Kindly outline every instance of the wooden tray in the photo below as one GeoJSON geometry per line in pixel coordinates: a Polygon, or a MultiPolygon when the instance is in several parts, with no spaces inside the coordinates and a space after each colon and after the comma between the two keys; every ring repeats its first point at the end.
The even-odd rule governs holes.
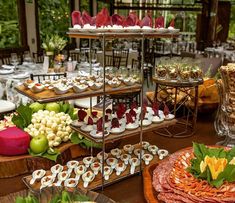
{"type": "MultiPolygon", "coordinates": [[[[125,171],[119,176],[116,175],[115,170],[114,170],[109,179],[108,181],[104,180],[104,186],[107,186],[114,183],[119,181],[123,179],[134,175],[139,173],[140,171],[140,166],[138,166],[135,168],[135,172],[134,174],[130,174],[130,165],[128,165],[125,171]]],[[[83,186],[83,182],[80,178],[78,185],[77,186],[77,188],[84,190],[91,190],[98,189],[102,187],[102,176],[100,171],[99,173],[95,178],[88,186],[89,187],[85,188],[83,186]]],[[[36,182],[34,185],[30,185],[29,183],[32,177],[31,175],[23,178],[24,183],[26,184],[29,189],[31,189],[36,192],[39,192],[40,184],[41,186],[40,182],[36,182]]],[[[152,163],[157,163],[159,160],[157,155],[156,154],[151,162],[152,163]]],[[[142,161],[141,167],[144,168],[145,166],[144,162],[142,161]]],[[[51,171],[47,171],[47,173],[45,174],[50,175],[51,173],[51,171]]],[[[135,145],[135,149],[138,148],[138,144],[135,145]]],[[[73,177],[75,176],[74,171],[73,174],[70,176],[73,177]]],[[[114,157],[110,154],[109,152],[109,157],[114,157]]],[[[133,153],[132,156],[132,157],[136,157],[133,153]]],[[[150,153],[146,150],[145,151],[146,153],[150,153]]],[[[78,162],[82,164],[82,161],[78,162]]],[[[120,163],[120,159],[118,159],[119,161],[120,163]]],[[[66,165],[65,168],[66,170],[66,165]]]]}
{"type": "MultiPolygon", "coordinates": [[[[34,101],[37,101],[41,103],[45,103],[57,101],[70,100],[76,99],[89,97],[93,97],[103,95],[103,87],[98,90],[93,90],[89,89],[86,91],[79,93],[75,93],[71,88],[68,93],[63,94],[59,95],[54,92],[54,90],[48,90],[48,89],[38,93],[33,93],[30,89],[26,89],[24,85],[20,85],[20,86],[15,87],[18,92],[28,97],[34,101]]],[[[141,89],[141,85],[140,84],[136,84],[129,86],[127,86],[123,84],[122,83],[119,87],[115,88],[113,88],[108,85],[105,86],[105,93],[111,95],[109,94],[114,94],[123,93],[127,91],[131,92],[132,91],[134,92],[141,89]]]]}
{"type": "MultiPolygon", "coordinates": [[[[55,162],[52,161],[44,158],[38,157],[34,157],[28,154],[24,155],[14,156],[1,156],[0,154],[0,184],[1,182],[1,178],[6,178],[13,177],[24,174],[29,173],[30,173],[35,170],[40,168],[49,169],[55,162]]],[[[89,155],[91,153],[89,151],[83,148],[78,145],[73,144],[70,142],[62,144],[59,148],[58,148],[61,153],[61,154],[58,158],[57,162],[63,164],[70,160],[78,157],[85,156],[89,155]]]]}
{"type": "MultiPolygon", "coordinates": [[[[140,132],[140,127],[136,128],[138,129],[132,130],[126,130],[122,133],[118,134],[114,134],[110,133],[106,138],[105,136],[105,142],[107,143],[122,139],[136,135],[138,135],[140,132]]],[[[154,123],[148,126],[142,128],[143,132],[144,133],[156,130],[157,129],[171,126],[176,124],[177,123],[177,119],[171,119],[173,120],[168,120],[158,124],[154,124],[154,123]]],[[[72,125],[69,126],[74,130],[78,132],[82,135],[90,139],[95,142],[102,142],[102,138],[94,138],[94,137],[90,135],[90,133],[82,131],[79,127],[76,127],[72,125]]]]}

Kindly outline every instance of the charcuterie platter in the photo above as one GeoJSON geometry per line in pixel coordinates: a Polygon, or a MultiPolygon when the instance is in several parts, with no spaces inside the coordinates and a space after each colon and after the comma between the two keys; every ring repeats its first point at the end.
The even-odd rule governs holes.
{"type": "MultiPolygon", "coordinates": [[[[144,177],[144,191],[147,202],[155,203],[158,202],[225,202],[235,202],[235,187],[234,176],[232,172],[226,175],[230,168],[235,168],[233,161],[234,157],[226,158],[218,158],[223,156],[222,154],[211,157],[207,155],[199,163],[201,174],[196,178],[192,171],[196,161],[194,160],[198,160],[192,148],[186,148],[171,155],[166,159],[145,169],[143,177],[144,177]],[[203,179],[203,172],[211,174],[209,180],[203,179]],[[228,180],[220,182],[220,178],[225,175],[228,180]]],[[[219,153],[223,153],[223,148],[213,147],[213,149],[219,149],[219,153]]],[[[229,149],[224,149],[229,153],[229,149]]],[[[230,150],[231,154],[234,149],[230,150]]]]}

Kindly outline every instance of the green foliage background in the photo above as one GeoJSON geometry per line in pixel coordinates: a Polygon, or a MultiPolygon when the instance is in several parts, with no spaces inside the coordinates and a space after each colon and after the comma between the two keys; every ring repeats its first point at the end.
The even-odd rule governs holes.
{"type": "Polygon", "coordinates": [[[49,35],[57,34],[62,37],[67,38],[66,35],[67,30],[68,32],[68,27],[70,27],[70,15],[69,0],[38,0],[39,17],[39,21],[40,39],[42,43],[48,34],[49,35]]]}
{"type": "Polygon", "coordinates": [[[0,3],[0,48],[18,47],[20,42],[20,36],[19,29],[18,16],[16,0],[1,0],[0,3]]]}

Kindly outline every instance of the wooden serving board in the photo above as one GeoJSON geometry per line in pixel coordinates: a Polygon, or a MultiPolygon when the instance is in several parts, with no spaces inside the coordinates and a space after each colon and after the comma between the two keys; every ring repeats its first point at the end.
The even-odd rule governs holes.
{"type": "MultiPolygon", "coordinates": [[[[141,130],[139,126],[137,129],[131,130],[126,130],[122,133],[118,134],[114,134],[110,133],[106,138],[105,136],[105,142],[107,143],[122,139],[124,139],[132,136],[137,135],[139,134],[141,130]]],[[[171,126],[176,124],[177,123],[177,119],[174,119],[170,120],[164,121],[161,123],[157,123],[159,124],[153,123],[150,125],[142,128],[143,132],[144,133],[153,131],[157,129],[171,126]]],[[[78,127],[76,127],[72,125],[70,125],[71,128],[79,133],[84,136],[90,139],[95,142],[102,142],[102,138],[96,138],[92,136],[91,136],[89,132],[85,132],[83,131],[78,127]]]]}
{"type": "MultiPolygon", "coordinates": [[[[13,177],[24,174],[29,173],[37,169],[39,169],[43,168],[47,170],[48,169],[56,162],[40,157],[34,157],[28,154],[24,154],[26,155],[12,156],[4,156],[0,155],[0,184],[1,182],[1,178],[6,178],[13,177]]],[[[57,161],[59,163],[64,164],[68,161],[72,159],[80,157],[89,155],[89,151],[81,147],[70,142],[62,144],[58,148],[61,153],[57,161]]]]}
{"type": "MultiPolygon", "coordinates": [[[[62,94],[57,94],[52,90],[46,89],[41,92],[37,93],[33,93],[30,89],[25,88],[24,84],[16,87],[16,90],[20,93],[28,97],[34,101],[37,101],[41,103],[45,103],[58,101],[71,100],[76,99],[89,97],[93,97],[103,95],[104,91],[103,92],[103,87],[98,90],[91,90],[89,87],[86,91],[79,93],[75,93],[71,88],[68,93],[62,94]]],[[[105,93],[108,94],[115,94],[129,92],[134,92],[141,89],[141,85],[139,84],[135,84],[130,86],[126,86],[126,85],[122,83],[119,87],[115,88],[113,88],[108,85],[105,86],[105,93]]]]}
{"type": "MultiPolygon", "coordinates": [[[[122,175],[118,176],[116,174],[114,169],[111,175],[110,176],[108,181],[104,180],[104,186],[110,185],[123,179],[134,175],[140,172],[140,166],[138,166],[135,168],[135,172],[134,174],[130,174],[130,165],[128,165],[125,171],[120,174],[122,175]]],[[[84,188],[83,185],[83,181],[80,176],[80,178],[77,187],[78,188],[82,190],[91,190],[98,189],[102,187],[102,175],[100,171],[96,176],[95,179],[90,183],[89,184],[87,188],[84,188]]],[[[36,192],[39,192],[39,189],[41,185],[40,181],[36,182],[32,185],[29,184],[29,183],[32,178],[31,174],[30,176],[23,177],[23,180],[27,186],[29,188],[36,192]]],[[[150,163],[155,163],[159,162],[159,159],[157,155],[155,155],[153,159],[150,163]]],[[[141,166],[143,169],[146,165],[144,163],[144,161],[142,161],[141,166]]],[[[46,175],[51,175],[51,171],[47,171],[46,175]]],[[[75,174],[73,170],[71,177],[75,177],[75,174]]],[[[135,145],[135,149],[138,148],[139,143],[135,145]]],[[[108,158],[113,157],[109,152],[108,157],[108,158]]],[[[133,154],[135,153],[132,153],[131,157],[137,157],[133,154]]],[[[150,154],[151,153],[147,151],[149,150],[144,150],[145,152],[150,154]]],[[[66,170],[68,166],[64,166],[64,170],[66,170]]],[[[81,162],[80,160],[79,164],[83,164],[82,160],[81,162]]],[[[119,159],[118,160],[119,162],[123,162],[119,159]]],[[[123,151],[122,149],[122,153],[126,153],[123,151]]],[[[87,170],[91,170],[89,167],[87,170]]],[[[56,178],[55,183],[57,180],[56,178]]]]}

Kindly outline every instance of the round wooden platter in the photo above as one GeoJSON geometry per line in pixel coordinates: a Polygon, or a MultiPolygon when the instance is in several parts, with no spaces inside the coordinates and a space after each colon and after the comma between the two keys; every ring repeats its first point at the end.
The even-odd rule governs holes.
{"type": "Polygon", "coordinates": [[[154,189],[152,185],[152,181],[153,173],[154,169],[157,167],[158,163],[153,163],[155,164],[150,165],[144,169],[143,173],[144,195],[147,202],[148,203],[159,203],[159,201],[157,199],[157,193],[154,189]]]}
{"type": "MultiPolygon", "coordinates": [[[[24,174],[30,173],[35,170],[42,168],[44,169],[48,169],[55,164],[55,162],[41,157],[35,157],[28,154],[24,154],[26,155],[12,156],[1,156],[0,154],[0,179],[2,178],[6,178],[13,177],[24,174]]],[[[86,156],[90,154],[90,151],[83,148],[78,145],[73,144],[70,142],[62,144],[59,148],[58,148],[61,153],[57,159],[57,163],[64,164],[68,161],[79,157],[86,156]]]]}
{"type": "MultiPolygon", "coordinates": [[[[79,191],[80,194],[83,194],[89,197],[90,197],[91,200],[97,203],[115,203],[115,201],[102,194],[92,191],[79,191]]],[[[26,197],[30,192],[27,190],[23,190],[15,193],[12,193],[8,195],[1,197],[0,198],[0,202],[3,203],[15,202],[15,201],[18,196],[22,197],[26,197]]],[[[48,203],[50,200],[53,194],[57,194],[55,193],[58,192],[58,189],[54,188],[50,188],[50,189],[43,190],[45,191],[40,195],[40,202],[43,203],[48,203]]],[[[36,197],[39,197],[39,195],[35,194],[36,197]]]]}

